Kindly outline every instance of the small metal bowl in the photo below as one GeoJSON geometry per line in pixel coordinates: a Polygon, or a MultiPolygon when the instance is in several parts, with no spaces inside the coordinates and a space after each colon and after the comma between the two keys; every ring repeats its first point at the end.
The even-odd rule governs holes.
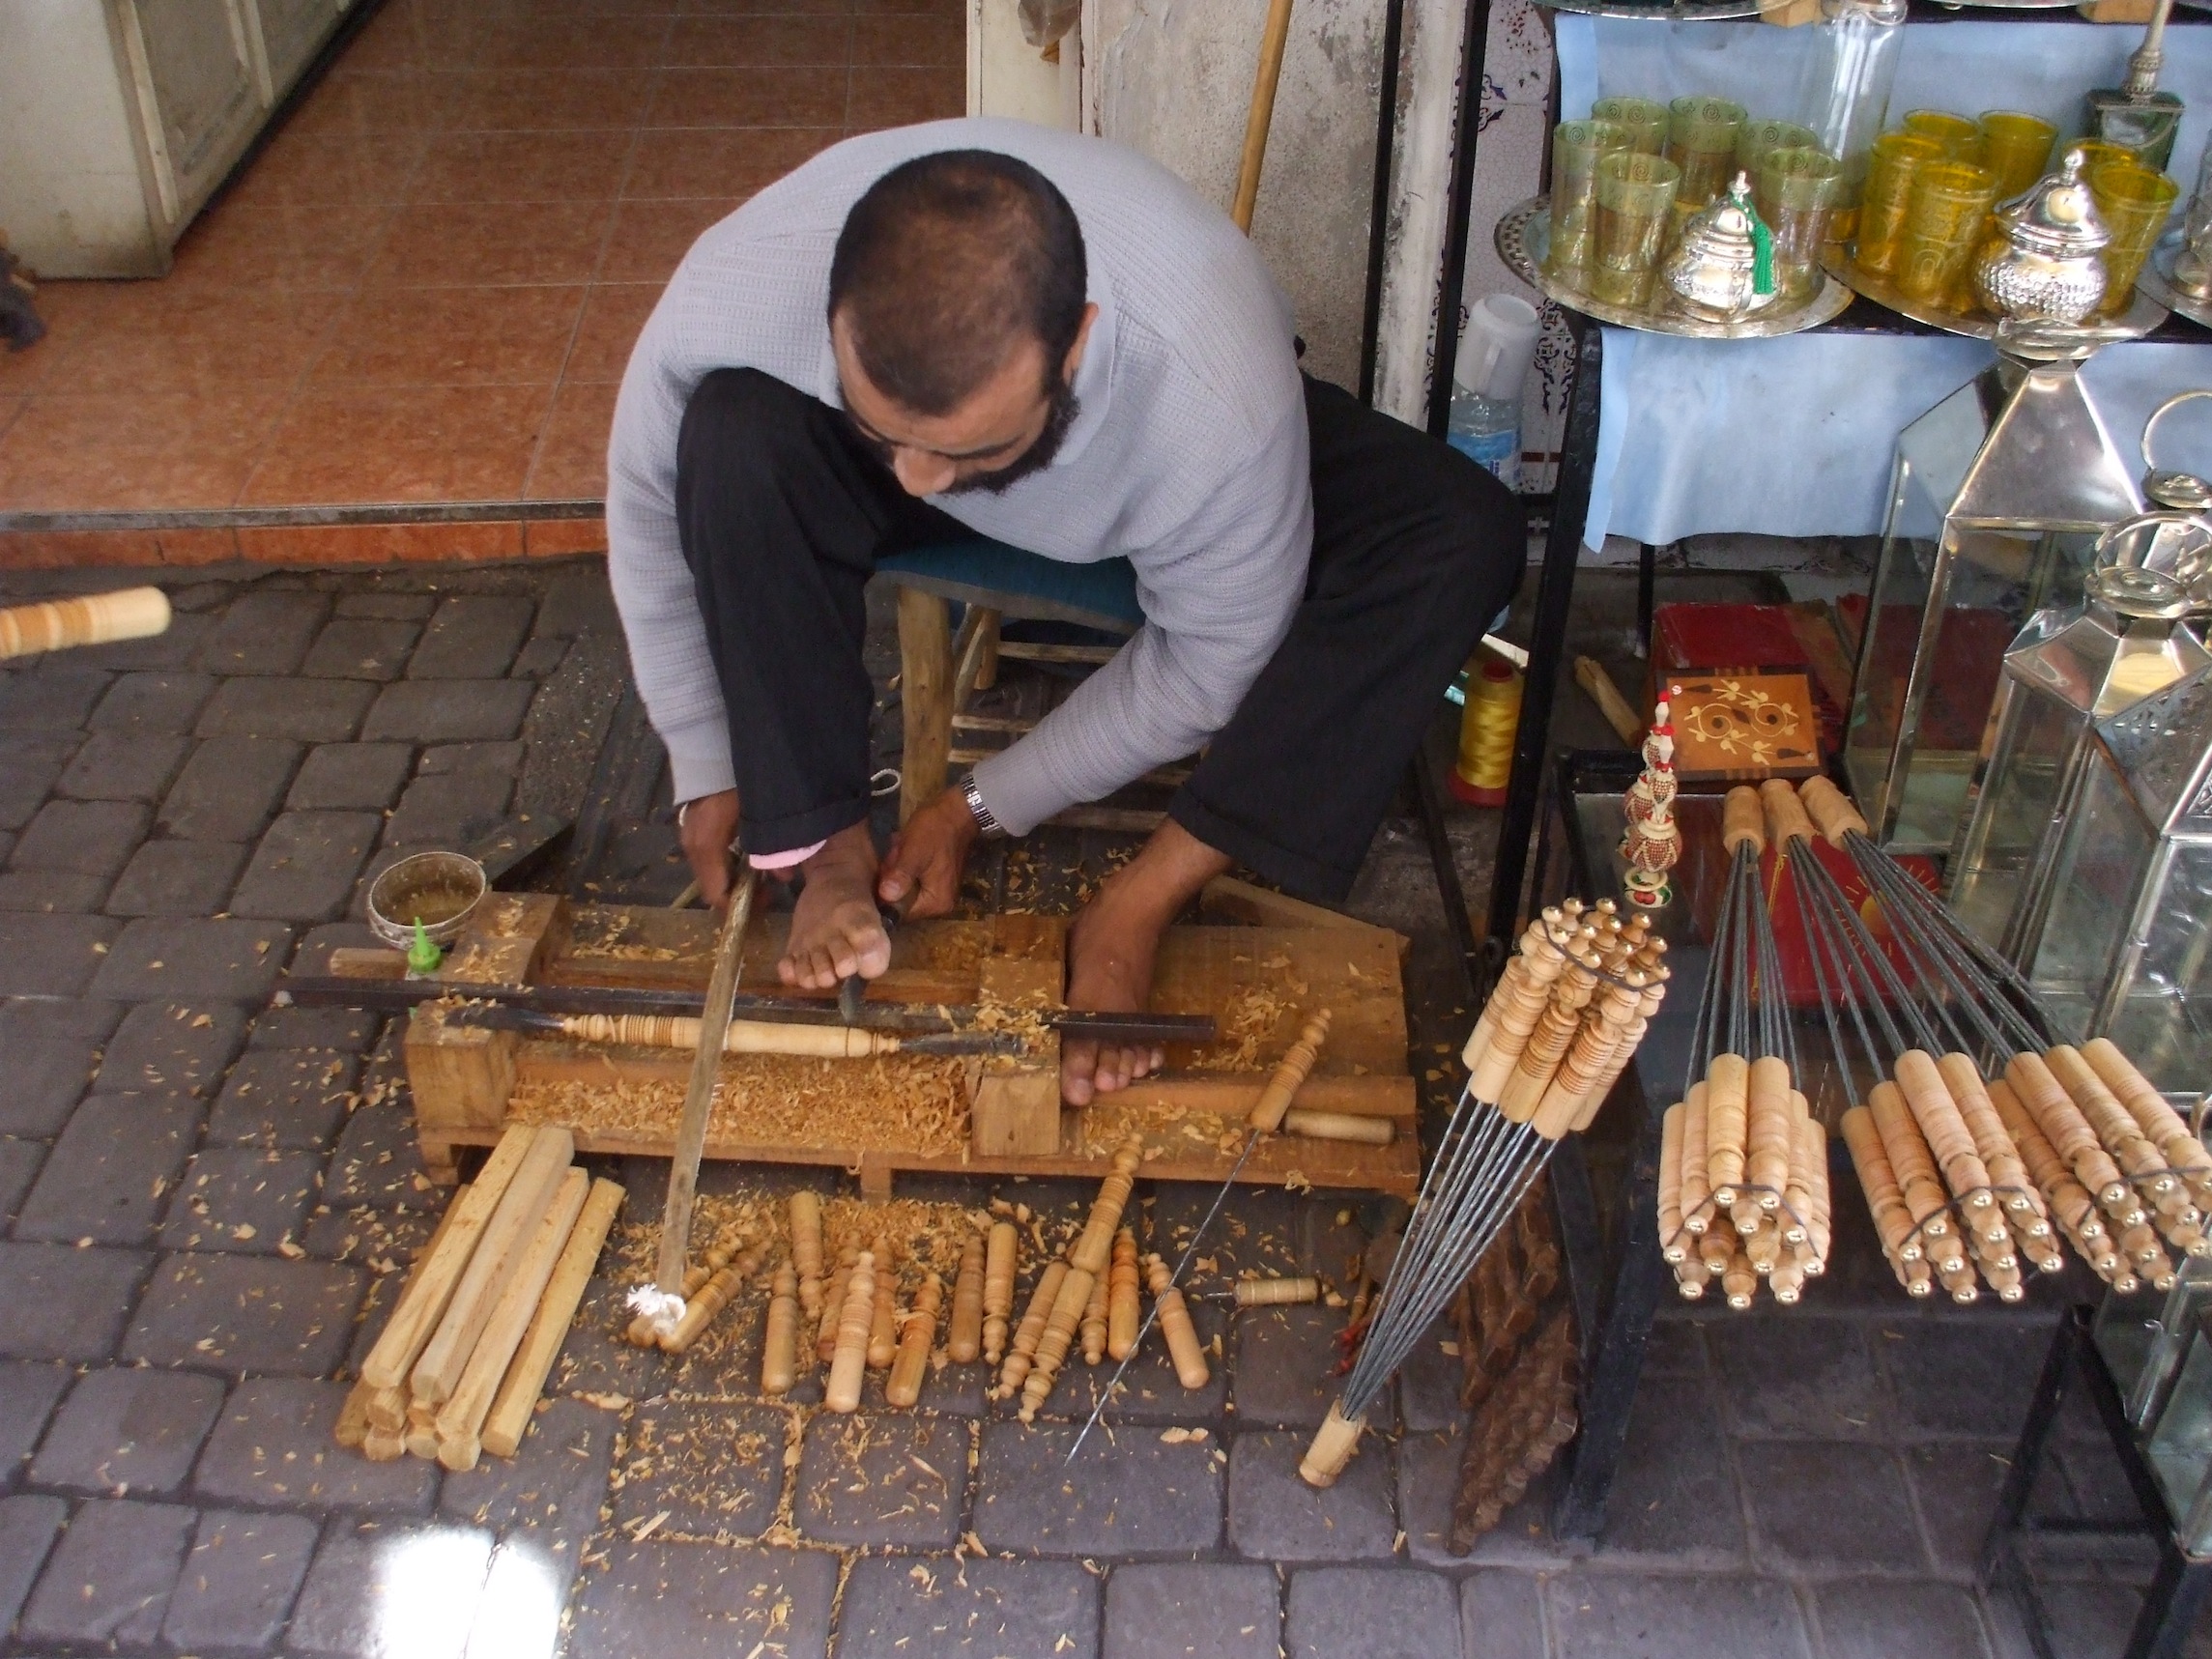
{"type": "Polygon", "coordinates": [[[367,898],[367,922],[373,932],[384,942],[402,951],[413,943],[417,916],[429,940],[442,947],[452,943],[488,892],[488,879],[481,864],[464,854],[437,851],[411,855],[387,868],[372,883],[367,898]]]}

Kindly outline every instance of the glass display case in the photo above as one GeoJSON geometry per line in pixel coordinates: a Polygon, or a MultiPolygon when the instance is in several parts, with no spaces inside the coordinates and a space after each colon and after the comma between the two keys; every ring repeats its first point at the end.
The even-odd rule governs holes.
{"type": "Polygon", "coordinates": [[[2140,510],[2140,496],[2071,362],[2034,364],[2004,358],[1905,429],[1899,438],[1882,544],[1863,623],[1844,757],[1850,785],[1880,844],[1896,852],[1949,852],[1961,830],[2007,648],[2037,611],[2079,605],[2098,537],[2109,526],[2140,510]]]}
{"type": "Polygon", "coordinates": [[[2026,960],[2028,978],[2071,1042],[2109,1035],[2168,1096],[2191,1105],[2205,1086],[2212,1021],[2212,986],[2205,971],[2212,949],[2212,670],[2202,670],[2124,712],[2095,723],[2076,801],[2059,828],[2048,881],[2052,898],[2036,949],[2026,960]]]}
{"type": "Polygon", "coordinates": [[[2005,655],[1986,751],[1967,821],[1948,867],[1947,901],[1970,927],[2020,963],[2035,955],[2051,902],[2050,873],[2058,838],[2081,784],[2094,722],[2118,714],[2212,663],[2212,657],[2180,624],[2191,603],[2180,583],[2162,571],[2107,565],[2088,575],[2084,610],[2040,612],[2005,655]]]}
{"type": "Polygon", "coordinates": [[[2189,1325],[2185,1352],[2161,1410],[2147,1429],[2145,1458],[2164,1497],[2174,1525],[2175,1542],[2190,1556],[2202,1556],[2212,1549],[2212,1310],[2198,1307],[2189,1325]]]}

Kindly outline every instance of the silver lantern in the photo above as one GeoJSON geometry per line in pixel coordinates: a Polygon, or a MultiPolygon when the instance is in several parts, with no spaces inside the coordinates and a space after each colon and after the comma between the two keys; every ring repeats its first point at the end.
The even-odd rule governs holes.
{"type": "Polygon", "coordinates": [[[2110,525],[2140,512],[2142,501],[2072,361],[2032,362],[2009,353],[1904,430],[1899,439],[1883,537],[1861,636],[1844,759],[1851,784],[1878,842],[1898,852],[1947,853],[1958,838],[2007,648],[2035,612],[2080,605],[2097,539],[2110,525]]]}
{"type": "Polygon", "coordinates": [[[2038,614],[2005,656],[1983,765],[1970,813],[1948,867],[1948,901],[1976,931],[2018,962],[2030,958],[2038,947],[2053,897],[2048,879],[2057,842],[2082,782],[2095,722],[2118,715],[2187,676],[2212,667],[2212,655],[2180,624],[2192,603],[2180,583],[2168,573],[2103,563],[2087,576],[2085,608],[2038,614]]]}
{"type": "Polygon", "coordinates": [[[2055,835],[2048,876],[2049,910],[2025,965],[2030,982],[2071,1042],[2108,1035],[2169,1097],[2193,1101],[2206,1084],[2206,1059],[2212,1055],[2212,671],[2200,670],[2143,701],[2094,724],[2078,788],[2055,835]]]}

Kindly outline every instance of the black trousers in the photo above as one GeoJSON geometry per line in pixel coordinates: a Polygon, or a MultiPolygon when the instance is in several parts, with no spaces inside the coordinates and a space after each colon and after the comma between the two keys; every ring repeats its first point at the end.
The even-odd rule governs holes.
{"type": "MultiPolygon", "coordinates": [[[[1526,517],[1513,495],[1458,451],[1361,404],[1337,386],[1306,381],[1315,527],[1305,592],[1287,636],[1170,804],[1169,814],[1193,836],[1288,891],[1322,900],[1342,899],[1448,683],[1514,590],[1526,559],[1526,517]]],[[[839,412],[758,370],[726,368],[707,375],[688,404],[678,439],[676,507],[682,551],[692,573],[732,729],[746,846],[763,852],[805,846],[867,817],[872,685],[864,667],[865,586],[880,555],[974,534],[944,512],[905,494],[839,412]]]]}

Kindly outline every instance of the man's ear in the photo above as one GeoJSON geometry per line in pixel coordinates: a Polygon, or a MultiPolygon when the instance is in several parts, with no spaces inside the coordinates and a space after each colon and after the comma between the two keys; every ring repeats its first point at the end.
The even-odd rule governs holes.
{"type": "Polygon", "coordinates": [[[1063,362],[1063,383],[1072,386],[1083,360],[1089,335],[1100,309],[1094,301],[1085,305],[1076,337],[1063,362]]]}

